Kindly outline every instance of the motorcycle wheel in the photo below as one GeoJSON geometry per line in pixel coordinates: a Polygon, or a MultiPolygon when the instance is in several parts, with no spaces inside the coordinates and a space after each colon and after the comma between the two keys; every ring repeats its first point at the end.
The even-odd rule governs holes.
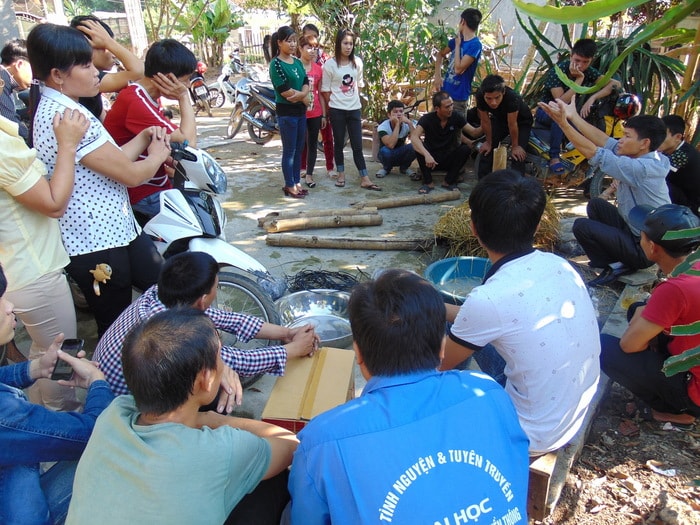
{"type": "Polygon", "coordinates": [[[210,104],[209,99],[202,99],[200,102],[202,107],[206,112],[209,117],[212,117],[212,113],[210,104]]]}
{"type": "MultiPolygon", "coordinates": [[[[224,271],[220,271],[218,275],[217,296],[212,306],[225,311],[241,313],[257,317],[268,323],[279,324],[279,316],[275,307],[269,296],[254,282],[250,279],[234,273],[224,271]]],[[[226,346],[234,346],[239,349],[248,350],[276,345],[278,341],[266,339],[252,339],[246,343],[242,342],[233,334],[221,330],[222,344],[226,346]]],[[[247,388],[261,378],[263,374],[259,374],[249,377],[241,378],[242,386],[247,388]]]]}
{"type": "MultiPolygon", "coordinates": [[[[218,275],[217,297],[213,306],[225,311],[241,313],[261,318],[263,321],[274,324],[279,324],[279,315],[270,297],[259,285],[249,278],[232,272],[220,271],[218,275]]],[[[229,337],[229,341],[224,340],[224,344],[232,344],[231,339],[237,348],[248,349],[269,346],[275,342],[273,340],[259,339],[254,339],[246,343],[235,341],[235,335],[223,333],[224,337],[229,337]]]]}
{"type": "MultiPolygon", "coordinates": [[[[588,198],[591,199],[598,197],[607,189],[609,188],[612,183],[614,179],[601,171],[602,170],[596,170],[590,180],[590,185],[588,189],[588,198]]],[[[586,189],[584,185],[584,194],[586,189]]]]}
{"type": "Polygon", "coordinates": [[[218,108],[223,106],[226,98],[224,92],[216,88],[210,88],[210,97],[209,102],[211,107],[218,108]]]}
{"type": "MultiPolygon", "coordinates": [[[[249,122],[248,125],[248,132],[251,139],[256,143],[261,145],[265,144],[271,140],[273,136],[272,132],[260,128],[249,122]]],[[[256,102],[255,104],[250,107],[249,114],[253,117],[261,121],[274,124],[275,116],[273,116],[267,108],[256,102]]]]}
{"type": "Polygon", "coordinates": [[[227,127],[227,134],[226,138],[230,139],[235,137],[240,130],[244,121],[243,116],[243,109],[238,103],[234,108],[229,118],[229,121],[227,127]]]}

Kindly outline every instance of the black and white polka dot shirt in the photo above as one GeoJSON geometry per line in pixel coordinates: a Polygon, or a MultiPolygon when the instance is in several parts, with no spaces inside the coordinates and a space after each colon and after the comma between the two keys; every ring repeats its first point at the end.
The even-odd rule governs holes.
{"type": "Polygon", "coordinates": [[[127,245],[140,233],[140,229],[134,218],[130,205],[126,185],[93,171],[79,163],[82,158],[108,142],[115,142],[99,120],[95,117],[83,106],[55,90],[44,86],[42,90],[42,96],[34,118],[33,138],[38,157],[46,164],[49,174],[53,174],[57,153],[57,143],[52,124],[54,116],[57,112],[62,113],[67,108],[80,110],[90,121],[90,127],[77,147],[74,190],[65,213],[59,220],[64,245],[69,255],[74,256],[127,245]]]}

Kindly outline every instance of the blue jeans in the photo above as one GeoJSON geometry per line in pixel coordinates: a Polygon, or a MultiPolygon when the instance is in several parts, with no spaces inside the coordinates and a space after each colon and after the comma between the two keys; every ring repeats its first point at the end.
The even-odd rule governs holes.
{"type": "Polygon", "coordinates": [[[385,146],[381,146],[378,153],[378,159],[382,165],[382,167],[385,171],[390,172],[393,166],[399,166],[400,171],[405,172],[406,170],[416,158],[416,154],[411,144],[405,144],[397,148],[392,149],[385,146]]]}
{"type": "Polygon", "coordinates": [[[507,379],[504,373],[505,363],[504,359],[498,353],[493,345],[488,344],[479,351],[474,352],[473,356],[480,368],[482,372],[490,376],[497,382],[504,387],[507,379]]]}
{"type": "Polygon", "coordinates": [[[160,191],[152,194],[145,197],[136,203],[131,206],[134,212],[142,213],[150,219],[159,213],[160,209],[160,191]]]}
{"type": "Polygon", "coordinates": [[[306,115],[300,116],[279,116],[278,121],[282,143],[282,159],[281,163],[285,186],[291,188],[300,182],[301,156],[306,136],[306,115]]]}
{"type": "Polygon", "coordinates": [[[539,123],[550,128],[550,136],[549,140],[550,148],[549,152],[550,154],[550,158],[555,158],[560,156],[561,146],[563,140],[564,134],[559,125],[555,122],[540,108],[537,108],[535,115],[535,120],[539,123]]]}
{"type": "Polygon", "coordinates": [[[22,465],[0,468],[0,523],[27,525],[62,524],[65,520],[67,514],[71,496],[74,477],[78,461],[63,461],[57,463],[44,474],[40,474],[39,465],[22,465]]]}
{"type": "Polygon", "coordinates": [[[343,151],[346,129],[349,136],[355,165],[358,170],[361,177],[367,176],[367,169],[363,154],[362,137],[362,127],[361,110],[343,110],[330,107],[329,114],[333,131],[334,141],[334,154],[336,166],[338,172],[344,172],[344,155],[343,151]]]}

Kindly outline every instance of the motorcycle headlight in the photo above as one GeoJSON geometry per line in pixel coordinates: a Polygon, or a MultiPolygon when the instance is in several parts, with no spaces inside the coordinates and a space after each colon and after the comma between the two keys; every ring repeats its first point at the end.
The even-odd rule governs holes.
{"type": "Polygon", "coordinates": [[[207,153],[202,151],[201,153],[205,170],[211,182],[210,187],[217,194],[222,194],[226,192],[227,186],[227,179],[225,174],[217,162],[207,153]]]}

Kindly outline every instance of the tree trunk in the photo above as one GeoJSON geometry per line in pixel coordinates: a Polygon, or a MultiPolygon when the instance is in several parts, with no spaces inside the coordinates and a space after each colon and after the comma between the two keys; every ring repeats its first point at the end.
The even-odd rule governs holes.
{"type": "Polygon", "coordinates": [[[390,250],[413,251],[423,251],[431,249],[435,242],[434,238],[426,239],[408,239],[363,238],[321,237],[314,235],[276,234],[269,234],[266,239],[266,243],[271,246],[281,246],[311,248],[336,249],[374,250],[385,251],[390,250]]]}

